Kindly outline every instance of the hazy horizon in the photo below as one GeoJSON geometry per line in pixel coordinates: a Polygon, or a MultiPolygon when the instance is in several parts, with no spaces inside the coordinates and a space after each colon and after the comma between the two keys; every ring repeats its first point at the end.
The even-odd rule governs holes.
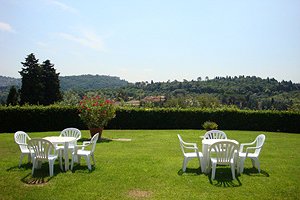
{"type": "Polygon", "coordinates": [[[0,10],[0,74],[9,77],[20,78],[19,72],[22,68],[21,64],[30,53],[34,53],[41,63],[48,58],[61,76],[92,74],[116,76],[131,82],[149,81],[162,82],[177,80],[195,80],[199,77],[212,79],[216,77],[237,76],[255,76],[263,78],[274,78],[279,81],[285,80],[300,84],[300,0],[264,0],[245,1],[229,0],[202,1],[194,0],[186,2],[178,0],[133,0],[95,1],[37,0],[22,1],[18,0],[0,0],[1,5],[0,10]]]}

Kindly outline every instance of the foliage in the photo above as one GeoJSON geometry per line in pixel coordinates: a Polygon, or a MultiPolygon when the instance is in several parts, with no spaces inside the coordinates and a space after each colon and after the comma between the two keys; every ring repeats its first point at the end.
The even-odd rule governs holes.
{"type": "Polygon", "coordinates": [[[70,91],[66,91],[62,93],[62,100],[58,102],[56,102],[57,105],[68,106],[77,106],[79,103],[81,98],[80,97],[77,92],[76,92],[72,90],[68,90],[70,91]]]}
{"type": "Polygon", "coordinates": [[[205,121],[202,125],[202,126],[204,129],[205,130],[209,131],[210,130],[214,130],[218,129],[218,127],[217,123],[210,121],[205,121]]]}
{"type": "MultiPolygon", "coordinates": [[[[145,199],[149,200],[172,199],[220,199],[220,192],[223,199],[299,199],[299,187],[300,155],[295,148],[300,146],[300,134],[280,134],[272,132],[262,133],[266,135],[266,141],[260,155],[261,173],[252,167],[250,158],[245,161],[245,173],[239,176],[237,180],[232,180],[230,167],[217,168],[216,179],[211,181],[210,177],[200,172],[198,159],[193,159],[189,162],[185,173],[181,171],[183,157],[177,136],[179,132],[185,141],[197,143],[201,147],[199,136],[203,135],[205,131],[193,130],[103,130],[103,137],[112,139],[123,138],[128,138],[133,140],[128,142],[114,140],[97,143],[94,155],[96,164],[90,173],[84,161],[79,165],[75,164],[73,171],[61,172],[58,160],[54,165],[54,175],[51,179],[46,162],[41,169],[35,170],[35,176],[31,175],[32,165],[27,163],[27,158],[23,159],[23,165],[18,169],[18,164],[20,153],[19,147],[13,141],[13,135],[9,133],[0,134],[1,155],[0,160],[0,171],[1,199],[29,199],[33,200],[48,199],[63,199],[67,200],[82,199],[104,199],[108,200],[123,199],[145,199]]],[[[236,140],[241,143],[251,142],[258,135],[263,132],[239,131],[225,131],[228,138],[236,140]]],[[[31,138],[59,135],[59,131],[54,132],[27,132],[31,138]]],[[[82,129],[82,138],[87,141],[90,136],[88,131],[82,129]]]]}
{"type": "Polygon", "coordinates": [[[121,80],[119,77],[102,75],[81,75],[79,76],[61,76],[60,79],[61,87],[63,91],[72,89],[73,90],[84,90],[84,91],[88,90],[92,90],[104,88],[113,88],[125,86],[129,83],[125,80],[121,80]]]}
{"type": "Polygon", "coordinates": [[[33,105],[41,104],[42,105],[49,105],[61,99],[60,89],[58,75],[59,77],[59,72],[58,74],[49,60],[44,61],[41,66],[33,53],[32,53],[26,57],[25,62],[21,62],[24,67],[20,72],[22,77],[21,96],[20,94],[21,102],[22,106],[27,103],[33,105]]]}
{"type": "Polygon", "coordinates": [[[80,101],[79,106],[79,110],[80,114],[79,115],[82,120],[87,124],[88,128],[102,128],[107,125],[108,122],[115,117],[116,109],[116,108],[112,101],[108,99],[102,98],[99,96],[91,96],[93,97],[84,96],[84,98],[80,101]]]}
{"type": "Polygon", "coordinates": [[[7,99],[6,104],[8,105],[10,105],[14,106],[19,104],[19,94],[15,86],[11,86],[7,99]]]}
{"type": "Polygon", "coordinates": [[[13,132],[20,130],[29,131],[50,131],[48,130],[58,131],[68,127],[78,127],[82,129],[86,129],[86,127],[79,117],[77,107],[64,106],[52,105],[48,106],[34,105],[25,105],[21,106],[0,106],[0,132],[6,132],[4,131],[13,132]]]}
{"type": "Polygon", "coordinates": [[[53,64],[49,61],[51,60],[47,60],[43,62],[41,66],[42,70],[42,79],[44,87],[43,92],[43,100],[42,104],[45,105],[49,105],[54,103],[62,98],[60,90],[59,72],[57,74],[53,64]]]}
{"type": "MultiPolygon", "coordinates": [[[[109,122],[106,128],[111,129],[202,129],[202,125],[205,121],[210,120],[217,123],[219,129],[228,130],[248,130],[265,131],[300,132],[300,112],[290,111],[261,111],[241,110],[234,108],[202,109],[188,108],[190,109],[168,108],[117,108],[116,113],[116,117],[109,122]]],[[[53,106],[0,106],[0,132],[22,130],[34,131],[59,130],[68,127],[78,127],[82,129],[87,128],[78,115],[79,114],[78,107],[51,105],[53,106]]]]}

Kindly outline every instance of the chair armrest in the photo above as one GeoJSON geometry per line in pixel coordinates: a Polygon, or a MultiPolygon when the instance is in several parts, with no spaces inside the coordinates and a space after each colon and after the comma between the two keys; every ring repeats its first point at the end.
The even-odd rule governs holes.
{"type": "Polygon", "coordinates": [[[83,142],[83,144],[81,145],[75,145],[75,151],[76,153],[78,149],[81,148],[82,150],[86,149],[84,148],[90,145],[90,142],[83,142]]]}
{"type": "Polygon", "coordinates": [[[255,142],[255,141],[251,143],[244,143],[240,144],[240,147],[239,152],[242,152],[245,145],[246,146],[250,146],[254,144],[255,142]]]}
{"type": "Polygon", "coordinates": [[[83,145],[88,145],[92,142],[89,141],[83,141],[83,145]]]}
{"type": "Polygon", "coordinates": [[[246,159],[250,150],[260,149],[262,147],[247,147],[246,150],[245,154],[246,152],[246,159]]]}

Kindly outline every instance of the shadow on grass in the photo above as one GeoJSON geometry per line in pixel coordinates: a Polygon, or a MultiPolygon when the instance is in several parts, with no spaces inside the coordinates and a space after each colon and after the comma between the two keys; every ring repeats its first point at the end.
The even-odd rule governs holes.
{"type": "Polygon", "coordinates": [[[92,167],[91,171],[89,170],[87,165],[74,164],[73,168],[72,173],[91,173],[95,170],[95,166],[94,165],[90,166],[92,167]]]}
{"type": "Polygon", "coordinates": [[[253,167],[251,168],[245,168],[242,174],[244,174],[250,176],[264,177],[268,177],[270,176],[269,173],[263,170],[260,170],[260,174],[258,171],[259,170],[253,167]]]}
{"type": "MultiPolygon", "coordinates": [[[[29,185],[40,185],[45,184],[47,183],[59,173],[61,173],[61,168],[60,170],[59,164],[55,164],[54,167],[54,173],[52,177],[50,177],[49,170],[49,164],[47,163],[43,163],[40,169],[35,169],[33,175],[30,173],[26,175],[26,176],[21,179],[22,182],[29,185]]],[[[32,170],[32,165],[30,167],[32,170]]]]}
{"type": "Polygon", "coordinates": [[[211,178],[211,172],[208,176],[209,182],[213,185],[217,187],[222,187],[226,188],[231,187],[238,187],[242,186],[242,184],[239,179],[237,175],[236,174],[236,179],[232,179],[232,175],[231,170],[230,168],[219,168],[219,166],[216,170],[215,178],[213,181],[211,178]]]}
{"type": "Polygon", "coordinates": [[[177,174],[181,176],[185,174],[188,175],[190,175],[197,176],[202,174],[200,166],[199,168],[186,168],[186,170],[184,173],[181,168],[177,173],[177,174]]]}
{"type": "Polygon", "coordinates": [[[25,171],[29,169],[32,169],[32,164],[30,163],[25,163],[27,164],[22,164],[19,169],[19,166],[14,166],[7,169],[6,170],[7,172],[14,171],[25,171]]]}

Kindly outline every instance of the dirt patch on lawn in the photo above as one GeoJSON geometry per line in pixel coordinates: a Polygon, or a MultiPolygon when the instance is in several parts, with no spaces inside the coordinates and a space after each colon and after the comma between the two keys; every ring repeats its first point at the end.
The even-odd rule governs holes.
{"type": "Polygon", "coordinates": [[[131,190],[128,192],[128,196],[135,199],[142,199],[151,197],[153,193],[150,191],[136,189],[132,189],[134,190],[131,190]]]}
{"type": "Polygon", "coordinates": [[[124,138],[118,138],[114,139],[111,140],[115,141],[132,141],[132,139],[124,138]]]}

